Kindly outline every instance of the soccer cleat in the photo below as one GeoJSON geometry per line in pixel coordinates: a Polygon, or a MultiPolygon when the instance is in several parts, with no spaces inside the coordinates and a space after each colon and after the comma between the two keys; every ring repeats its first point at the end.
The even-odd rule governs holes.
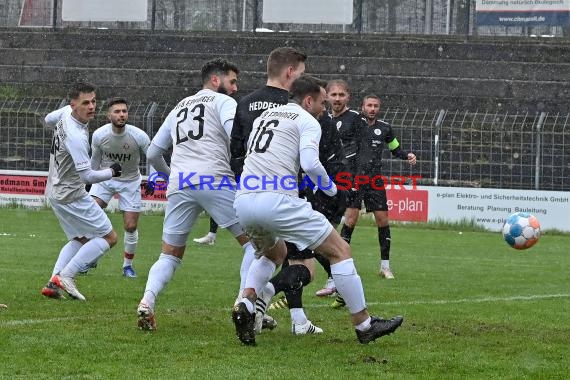
{"type": "Polygon", "coordinates": [[[135,278],[137,277],[136,273],[132,267],[131,265],[123,267],[123,276],[129,278],[135,278]]]}
{"type": "Polygon", "coordinates": [[[304,324],[298,324],[292,323],[291,328],[291,332],[295,335],[300,335],[317,334],[324,333],[322,329],[312,324],[313,323],[309,320],[304,324]]]}
{"type": "Polygon", "coordinates": [[[280,299],[270,304],[268,310],[272,310],[283,309],[288,308],[288,304],[287,300],[285,296],[282,296],[280,299]]]}
{"type": "Polygon", "coordinates": [[[238,338],[243,344],[247,345],[256,346],[255,337],[254,324],[255,318],[254,314],[249,312],[244,302],[238,302],[234,307],[232,313],[232,319],[234,323],[236,330],[236,334],[238,338]]]}
{"type": "Polygon", "coordinates": [[[210,235],[206,235],[206,236],[199,238],[197,238],[193,239],[194,242],[201,245],[208,245],[213,246],[215,243],[215,238],[211,237],[210,235]]]}
{"type": "Polygon", "coordinates": [[[53,275],[50,281],[58,287],[62,289],[68,293],[71,298],[83,301],[86,301],[86,299],[79,291],[76,286],[74,279],[71,277],[65,277],[58,275],[53,275]]]}
{"type": "Polygon", "coordinates": [[[138,308],[137,307],[138,320],[137,324],[140,330],[149,331],[153,331],[157,328],[156,324],[155,317],[153,310],[144,302],[140,302],[138,308]]]}
{"type": "Polygon", "coordinates": [[[386,279],[393,279],[395,278],[390,268],[381,268],[380,272],[379,273],[380,277],[382,277],[386,279]]]}
{"type": "Polygon", "coordinates": [[[380,337],[393,333],[403,322],[403,316],[398,316],[394,317],[388,320],[373,316],[371,319],[371,325],[369,329],[365,331],[355,330],[358,339],[361,344],[366,344],[375,340],[380,337]]]}
{"type": "Polygon", "coordinates": [[[316,292],[316,296],[321,297],[323,297],[330,296],[336,292],[336,288],[335,286],[334,279],[329,277],[324,287],[316,292]]]}
{"type": "Polygon", "coordinates": [[[265,314],[263,318],[262,325],[262,329],[266,329],[271,330],[275,329],[277,326],[278,325],[276,320],[270,316],[266,314],[265,314]]]}
{"type": "Polygon", "coordinates": [[[255,334],[260,334],[262,330],[264,315],[265,317],[267,306],[272,298],[267,293],[262,290],[259,296],[256,301],[255,306],[256,310],[255,317],[254,328],[255,334]]]}
{"type": "Polygon", "coordinates": [[[46,297],[56,299],[65,299],[65,298],[61,291],[56,284],[51,281],[49,281],[44,288],[42,288],[41,294],[46,297]]]}
{"type": "Polygon", "coordinates": [[[334,309],[338,309],[342,308],[347,305],[346,304],[345,300],[339,295],[338,294],[336,298],[331,305],[332,308],[334,309]]]}

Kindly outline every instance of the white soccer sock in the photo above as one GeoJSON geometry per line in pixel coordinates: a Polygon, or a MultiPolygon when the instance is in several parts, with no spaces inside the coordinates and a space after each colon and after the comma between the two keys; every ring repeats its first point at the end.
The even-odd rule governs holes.
{"type": "Polygon", "coordinates": [[[259,295],[261,291],[265,286],[271,278],[277,266],[269,259],[263,256],[258,259],[253,261],[249,269],[244,288],[254,288],[256,293],[259,295]]]}
{"type": "Polygon", "coordinates": [[[59,273],[71,260],[78,251],[82,246],[80,242],[76,240],[70,240],[61,250],[58,258],[53,269],[52,276],[59,273]]]}
{"type": "Polygon", "coordinates": [[[351,314],[354,314],[363,310],[366,309],[366,305],[362,283],[354,265],[353,259],[351,258],[331,265],[331,272],[338,292],[345,301],[351,314]]]}
{"type": "Polygon", "coordinates": [[[64,277],[75,277],[79,271],[86,267],[87,265],[96,261],[107,251],[111,248],[105,238],[97,237],[90,240],[81,247],[74,256],[60,272],[60,275],[64,277]]]}
{"type": "Polygon", "coordinates": [[[307,322],[307,318],[304,312],[304,308],[294,308],[290,309],[290,314],[292,322],[296,324],[304,324],[307,322]]]}
{"type": "Polygon", "coordinates": [[[132,263],[136,250],[138,242],[138,230],[131,232],[125,231],[124,236],[124,258],[123,267],[132,265],[132,263]]]}
{"type": "Polygon", "coordinates": [[[255,312],[255,306],[250,300],[246,298],[242,298],[239,302],[243,302],[246,306],[246,307],[251,314],[254,314],[255,312]]]}
{"type": "Polygon", "coordinates": [[[264,288],[263,291],[265,294],[270,295],[270,297],[273,297],[275,294],[275,289],[274,285],[270,282],[268,282],[264,288]]]}
{"type": "Polygon", "coordinates": [[[364,331],[368,330],[371,326],[371,317],[369,316],[365,321],[355,326],[355,329],[360,331],[364,331]]]}
{"type": "Polygon", "coordinates": [[[389,260],[381,260],[381,269],[389,269],[390,267],[390,265],[389,260]]]}
{"type": "Polygon", "coordinates": [[[149,271],[148,277],[142,302],[145,302],[153,311],[156,299],[156,298],[163,289],[171,280],[177,267],[181,264],[181,259],[174,256],[161,253],[158,260],[153,264],[149,271]]]}
{"type": "Polygon", "coordinates": [[[244,252],[240,269],[240,295],[244,288],[248,272],[249,269],[252,263],[255,259],[255,249],[250,241],[242,246],[244,252]]]}

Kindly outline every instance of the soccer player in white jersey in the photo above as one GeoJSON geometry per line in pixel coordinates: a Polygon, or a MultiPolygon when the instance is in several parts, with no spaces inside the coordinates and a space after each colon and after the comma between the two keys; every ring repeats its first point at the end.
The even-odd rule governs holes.
{"type": "MultiPolygon", "coordinates": [[[[109,167],[115,162],[119,162],[122,167],[122,173],[119,177],[95,184],[91,188],[89,193],[102,208],[106,207],[111,199],[115,194],[119,194],[119,210],[123,212],[124,234],[124,245],[123,276],[131,278],[137,277],[132,265],[138,241],[138,219],[142,208],[141,195],[141,176],[139,166],[142,156],[146,154],[150,141],[148,135],[140,129],[127,123],[128,117],[128,105],[126,100],[122,98],[112,98],[107,104],[107,116],[110,123],[103,125],[94,132],[92,138],[92,169],[97,170],[109,167]]],[[[147,196],[149,191],[147,187],[147,196]]]]}
{"type": "Polygon", "coordinates": [[[324,110],[326,94],[323,81],[303,75],[292,84],[289,104],[267,110],[255,121],[248,142],[248,153],[234,203],[238,218],[262,256],[251,264],[246,280],[242,300],[233,307],[232,316],[239,340],[246,345],[255,345],[254,318],[256,296],[265,288],[277,265],[281,264],[286,255],[285,241],[295,243],[300,250],[307,248],[312,249],[328,257],[331,263],[331,269],[338,291],[344,298],[349,309],[358,340],[362,343],[367,343],[395,331],[404,320],[399,316],[388,320],[368,315],[362,284],[353,262],[350,246],[341,237],[323,215],[313,209],[307,201],[298,197],[297,176],[300,166],[319,188],[315,195],[342,204],[346,198],[346,191],[339,190],[328,176],[319,159],[320,126],[316,119],[324,110]]]}
{"type": "MultiPolygon", "coordinates": [[[[77,289],[74,278],[80,270],[95,261],[116,244],[117,236],[108,217],[88,194],[85,189],[85,185],[100,182],[121,175],[121,165],[114,162],[109,168],[96,171],[92,169],[89,154],[88,129],[87,124],[95,115],[96,100],[95,87],[86,83],[77,83],[69,91],[70,105],[60,113],[54,132],[51,148],[49,171],[45,194],[69,241],[61,250],[52,272],[51,279],[41,292],[44,296],[52,298],[63,298],[60,288],[74,299],[85,300],[84,296],[77,289]]],[[[50,120],[46,120],[46,127],[50,126],[50,120]]]]}
{"type": "Polygon", "coordinates": [[[223,228],[227,228],[232,233],[243,248],[244,254],[240,271],[241,277],[240,294],[243,288],[247,271],[254,258],[255,251],[237,220],[233,206],[236,184],[229,162],[229,152],[230,135],[236,108],[236,101],[227,95],[237,92],[237,75],[239,71],[235,65],[225,60],[216,59],[206,63],[201,69],[203,88],[199,92],[182,100],[169,114],[153,139],[147,153],[147,159],[154,168],[169,175],[166,206],[162,240],[162,253],[150,269],[144,294],[137,309],[139,329],[148,330],[156,329],[154,312],[156,298],[173,276],[184,255],[187,238],[199,214],[204,210],[223,228]],[[172,145],[171,167],[166,166],[163,156],[172,145]]]}
{"type": "Polygon", "coordinates": [[[45,117],[44,122],[45,127],[50,129],[54,129],[59,121],[60,120],[65,116],[70,116],[72,112],[72,108],[70,104],[59,109],[55,110],[51,112],[45,117]]]}

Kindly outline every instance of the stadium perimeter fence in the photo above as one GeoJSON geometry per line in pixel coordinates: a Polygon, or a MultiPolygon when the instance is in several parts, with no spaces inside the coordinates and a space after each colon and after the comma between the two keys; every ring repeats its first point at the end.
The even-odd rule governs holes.
{"type": "MultiPolygon", "coordinates": [[[[414,151],[418,157],[418,165],[411,167],[404,161],[392,158],[388,151],[384,151],[384,175],[422,176],[418,184],[425,185],[565,191],[570,190],[570,114],[482,112],[461,110],[439,110],[384,109],[380,117],[392,124],[404,149],[414,151]]],[[[31,98],[14,100],[0,98],[0,170],[48,171],[52,132],[42,126],[46,114],[66,104],[66,100],[31,98]]],[[[152,138],[174,104],[150,102],[139,102],[130,104],[129,123],[141,128],[152,138]]],[[[107,122],[104,104],[99,104],[96,117],[90,124],[91,131],[107,122]]],[[[149,174],[145,161],[141,165],[142,174],[149,174]]]]}
{"type": "Polygon", "coordinates": [[[263,0],[148,0],[147,20],[140,22],[74,22],[62,20],[62,0],[2,0],[6,3],[0,10],[0,27],[28,27],[136,29],[164,31],[285,31],[305,33],[356,33],[401,35],[412,34],[513,36],[545,36],[562,37],[570,34],[570,26],[484,26],[476,24],[475,8],[476,0],[353,0],[353,23],[344,25],[318,24],[263,23],[263,0]]]}

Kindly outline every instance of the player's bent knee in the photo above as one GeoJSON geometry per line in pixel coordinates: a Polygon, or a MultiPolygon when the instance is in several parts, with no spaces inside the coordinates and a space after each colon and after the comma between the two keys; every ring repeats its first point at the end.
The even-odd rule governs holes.
{"type": "Polygon", "coordinates": [[[106,240],[110,247],[111,248],[115,246],[117,242],[118,238],[118,237],[115,231],[113,230],[103,238],[106,240]]]}
{"type": "Polygon", "coordinates": [[[183,258],[186,246],[175,246],[167,243],[163,241],[162,244],[162,254],[174,256],[180,259],[182,259],[183,258]]]}
{"type": "Polygon", "coordinates": [[[131,233],[135,232],[137,229],[137,224],[126,224],[124,228],[125,231],[131,233]]]}

